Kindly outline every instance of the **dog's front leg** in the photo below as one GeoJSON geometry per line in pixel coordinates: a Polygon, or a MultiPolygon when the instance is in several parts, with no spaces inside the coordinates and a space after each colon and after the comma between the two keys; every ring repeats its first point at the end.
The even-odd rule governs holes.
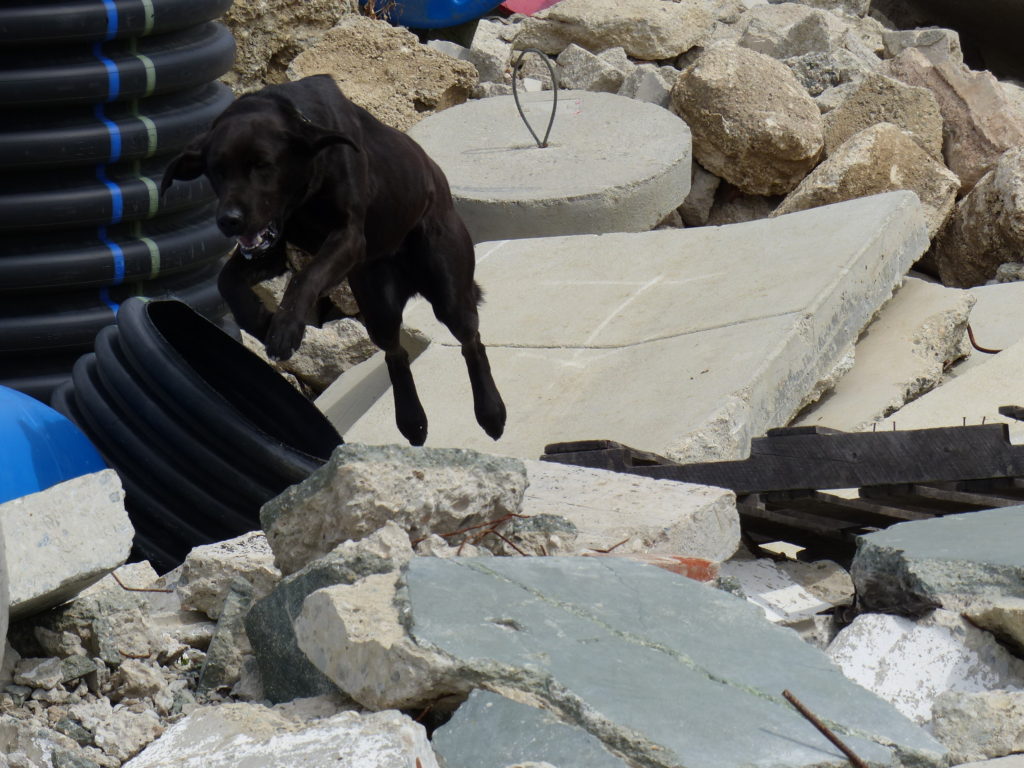
{"type": "Polygon", "coordinates": [[[301,343],[306,325],[315,321],[316,310],[320,296],[345,278],[354,265],[363,260],[365,253],[365,239],[361,230],[350,227],[330,235],[315,256],[305,267],[293,274],[277,311],[271,320],[265,343],[268,356],[275,360],[286,360],[297,350],[301,343]]]}
{"type": "Polygon", "coordinates": [[[218,278],[218,289],[231,311],[238,325],[243,329],[261,341],[265,341],[271,322],[272,314],[251,288],[257,283],[284,273],[287,268],[284,244],[278,244],[274,250],[255,259],[246,259],[237,247],[222,269],[218,278]]]}

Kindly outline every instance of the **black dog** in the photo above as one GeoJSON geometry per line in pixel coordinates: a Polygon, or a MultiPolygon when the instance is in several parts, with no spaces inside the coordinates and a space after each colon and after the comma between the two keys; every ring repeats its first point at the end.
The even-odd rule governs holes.
{"type": "Polygon", "coordinates": [[[428,422],[415,388],[407,354],[398,341],[403,311],[408,299],[420,293],[461,344],[472,387],[476,420],[494,440],[503,433],[506,413],[479,336],[477,307],[482,294],[474,279],[474,248],[464,224],[454,209],[447,180],[440,169],[411,138],[383,124],[344,96],[329,76],[322,75],[271,87],[238,99],[215,120],[209,132],[193,141],[165,170],[161,191],[178,179],[190,180],[206,173],[218,198],[217,225],[226,236],[238,238],[238,247],[219,275],[219,288],[240,326],[264,342],[269,357],[287,360],[300,345],[306,324],[320,323],[327,315],[325,294],[347,277],[372,341],[384,351],[393,389],[398,428],[413,446],[425,443],[428,422]],[[251,289],[255,283],[286,271],[285,242],[291,243],[315,257],[291,278],[277,313],[270,313],[251,289]]]}

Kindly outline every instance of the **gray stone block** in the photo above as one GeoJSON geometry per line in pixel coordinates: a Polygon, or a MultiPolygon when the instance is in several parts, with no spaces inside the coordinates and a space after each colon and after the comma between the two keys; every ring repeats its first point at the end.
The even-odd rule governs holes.
{"type": "Polygon", "coordinates": [[[629,768],[622,759],[610,753],[598,739],[581,728],[564,724],[552,713],[514,701],[489,691],[475,690],[448,723],[433,733],[432,745],[446,768],[505,768],[513,764],[540,761],[561,768],[584,766],[588,768],[629,768]]]}
{"type": "Polygon", "coordinates": [[[973,603],[1001,597],[1024,597],[1024,550],[1020,545],[1024,538],[1024,506],[1014,506],[903,523],[858,538],[858,550],[851,569],[860,605],[869,610],[914,614],[901,608],[940,605],[948,610],[963,611],[973,603]]]}

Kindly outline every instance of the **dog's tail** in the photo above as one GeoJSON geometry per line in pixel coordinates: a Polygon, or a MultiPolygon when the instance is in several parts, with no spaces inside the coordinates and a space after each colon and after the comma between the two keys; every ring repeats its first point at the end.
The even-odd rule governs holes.
{"type": "Polygon", "coordinates": [[[484,296],[484,292],[478,283],[474,281],[473,284],[473,298],[475,306],[479,306],[483,304],[485,300],[484,296]]]}

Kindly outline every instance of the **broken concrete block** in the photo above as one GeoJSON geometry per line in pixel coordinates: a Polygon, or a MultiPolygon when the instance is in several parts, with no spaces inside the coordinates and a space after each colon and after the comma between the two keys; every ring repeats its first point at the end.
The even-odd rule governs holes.
{"type": "Polygon", "coordinates": [[[237,768],[248,764],[262,768],[326,768],[339,765],[350,765],[362,768],[408,768],[417,764],[423,768],[437,768],[437,763],[423,727],[405,715],[392,711],[367,714],[344,712],[329,717],[307,720],[289,717],[281,712],[253,704],[226,704],[200,708],[168,729],[163,736],[126,764],[124,768],[237,768]]]}
{"type": "Polygon", "coordinates": [[[965,611],[973,603],[1001,597],[1024,598],[1024,552],[1018,544],[1024,537],[1024,506],[1014,506],[900,523],[858,538],[858,549],[851,568],[860,606],[866,610],[881,611],[912,615],[919,614],[929,606],[940,606],[948,610],[965,611]]]}
{"type": "Polygon", "coordinates": [[[5,553],[9,583],[10,617],[15,619],[30,615],[66,601],[126,561],[131,549],[134,531],[124,506],[124,495],[118,475],[110,469],[69,480],[42,491],[0,505],[0,517],[3,521],[5,553]]]}
{"type": "Polygon", "coordinates": [[[877,73],[870,73],[864,77],[846,94],[846,98],[824,117],[824,138],[826,155],[830,155],[849,138],[863,130],[882,122],[891,123],[908,133],[937,161],[942,162],[943,124],[937,100],[931,90],[917,86],[911,86],[893,78],[877,73]]]}
{"type": "Polygon", "coordinates": [[[255,597],[252,585],[240,577],[233,582],[224,601],[216,629],[209,645],[197,685],[198,691],[209,691],[229,688],[239,681],[246,657],[252,653],[252,648],[245,631],[244,621],[255,597]]]}
{"type": "MultiPolygon", "coordinates": [[[[1004,283],[971,287],[968,291],[977,299],[969,318],[977,342],[983,347],[993,350],[1005,350],[1024,338],[1024,282],[1015,281],[1004,283]]],[[[950,369],[949,374],[953,377],[958,377],[974,368],[996,359],[995,355],[972,351],[970,355],[950,369]]]]}
{"type": "Polygon", "coordinates": [[[765,618],[772,622],[787,625],[797,624],[825,610],[832,608],[832,604],[818,598],[780,569],[769,559],[761,558],[754,560],[735,559],[722,563],[719,569],[719,575],[736,581],[748,601],[756,605],[764,612],[765,618]]]}
{"type": "Polygon", "coordinates": [[[501,518],[519,511],[526,483],[526,473],[520,461],[457,449],[413,448],[395,445],[377,446],[348,444],[337,447],[327,464],[262,507],[261,522],[275,556],[275,563],[285,575],[291,574],[346,540],[364,538],[391,521],[398,523],[414,540],[501,518]]]}
{"type": "MultiPolygon", "coordinates": [[[[786,58],[782,60],[793,72],[797,79],[811,97],[816,98],[827,91],[832,90],[843,84],[849,84],[852,90],[860,80],[874,72],[862,59],[844,49],[835,49],[827,52],[814,52],[786,58]]],[[[820,102],[815,102],[819,104],[819,111],[829,111],[821,109],[820,102]]]]}
{"type": "Polygon", "coordinates": [[[164,732],[164,727],[156,713],[151,710],[135,712],[126,708],[116,707],[111,711],[110,715],[97,725],[93,738],[95,745],[108,755],[124,763],[132,758],[164,732]]]}
{"type": "Polygon", "coordinates": [[[792,426],[823,426],[848,431],[861,431],[938,385],[951,362],[966,355],[965,343],[968,320],[974,321],[972,310],[975,300],[971,293],[908,277],[868,326],[855,346],[853,368],[839,379],[832,391],[793,420],[792,426]]]}
{"type": "Polygon", "coordinates": [[[950,751],[951,759],[955,764],[996,758],[1024,751],[1024,691],[986,691],[981,692],[947,692],[938,696],[933,707],[932,732],[950,751]]]}
{"type": "Polygon", "coordinates": [[[737,22],[737,45],[780,60],[805,54],[833,50],[841,48],[848,30],[845,24],[837,16],[804,4],[790,2],[779,4],[758,4],[746,11],[737,22]]]}
{"type": "Polygon", "coordinates": [[[1024,687],[1024,662],[1013,657],[987,633],[976,628],[954,613],[937,609],[927,617],[916,622],[910,619],[886,614],[862,614],[839,633],[828,649],[828,655],[842,670],[846,676],[889,702],[904,715],[919,723],[925,723],[932,719],[932,710],[938,695],[948,691],[972,692],[1024,687]]]}
{"type": "Polygon", "coordinates": [[[822,163],[806,176],[775,210],[773,215],[777,216],[819,206],[895,190],[909,190],[917,194],[926,211],[930,237],[937,233],[953,211],[959,181],[956,176],[930,155],[909,135],[891,123],[879,123],[854,135],[839,147],[822,163]]]}
{"type": "Polygon", "coordinates": [[[702,226],[708,223],[708,218],[715,200],[715,194],[721,181],[718,177],[702,168],[698,163],[693,162],[691,172],[691,185],[690,192],[684,202],[678,209],[684,223],[687,227],[702,226]]]}
{"type": "Polygon", "coordinates": [[[1024,251],[1024,145],[1009,150],[996,160],[993,168],[978,180],[977,184],[959,203],[954,214],[935,242],[933,257],[944,284],[965,287],[980,284],[993,277],[1001,264],[1020,260],[1024,251]]]}
{"type": "Polygon", "coordinates": [[[1024,598],[1000,596],[973,603],[964,611],[964,615],[975,625],[990,632],[1008,647],[1014,650],[1018,656],[1024,658],[1024,598]]]}
{"type": "Polygon", "coordinates": [[[201,611],[214,620],[220,617],[221,609],[235,579],[242,578],[252,586],[254,599],[259,600],[271,591],[282,575],[273,564],[273,553],[262,531],[253,531],[231,540],[194,548],[185,559],[176,588],[183,608],[187,610],[201,611]]]}
{"type": "Polygon", "coordinates": [[[787,66],[776,60],[754,51],[727,44],[716,44],[708,49],[677,78],[671,93],[672,109],[686,121],[693,135],[693,156],[703,167],[747,193],[761,195],[780,195],[791,191],[817,163],[823,146],[821,112],[787,66]],[[722,90],[721,82],[730,82],[730,88],[722,90]]]}
{"type": "Polygon", "coordinates": [[[30,768],[54,766],[77,768],[80,764],[85,768],[94,768],[95,764],[87,765],[73,762],[79,751],[75,742],[70,738],[50,728],[40,727],[39,723],[31,720],[24,721],[7,714],[1,714],[0,719],[0,765],[16,768],[30,768]]]}
{"type": "Polygon", "coordinates": [[[336,686],[310,662],[297,645],[292,622],[299,615],[304,599],[314,591],[339,584],[351,584],[366,576],[391,572],[413,557],[407,534],[393,522],[363,540],[345,542],[326,555],[313,561],[301,570],[283,579],[268,596],[252,605],[245,619],[245,629],[258,663],[264,696],[273,703],[337,692],[336,686]]]}
{"type": "Polygon", "coordinates": [[[570,521],[576,528],[575,551],[614,549],[617,553],[660,553],[701,558],[719,562],[730,558],[739,545],[739,521],[733,493],[718,488],[644,478],[633,475],[539,461],[525,461],[529,484],[521,507],[524,515],[554,515],[570,521]]]}
{"type": "Polygon", "coordinates": [[[559,86],[568,89],[616,93],[622,84],[625,75],[620,70],[600,57],[577,45],[571,44],[557,56],[559,86]]]}
{"type": "Polygon", "coordinates": [[[279,361],[275,367],[292,374],[318,394],[322,392],[339,376],[361,362],[369,358],[379,350],[370,339],[365,327],[360,321],[353,318],[342,318],[325,323],[322,327],[311,325],[306,327],[299,349],[287,360],[279,361]]]}
{"type": "Polygon", "coordinates": [[[629,761],[658,768],[682,765],[749,765],[768,753],[776,763],[792,766],[842,766],[845,759],[779,695],[788,686],[818,715],[836,726],[841,736],[865,761],[894,762],[894,749],[923,766],[940,766],[945,750],[886,703],[844,679],[820,652],[803,643],[796,634],[765,622],[759,609],[731,596],[657,568],[616,558],[551,557],[547,558],[412,559],[397,584],[381,576],[359,596],[351,592],[361,586],[323,590],[308,597],[302,616],[319,613],[320,647],[332,655],[319,661],[350,677],[343,687],[361,688],[370,675],[384,682],[388,670],[402,670],[392,684],[374,690],[387,696],[398,685],[401,701],[427,701],[474,687],[513,691],[517,699],[535,702],[565,722],[582,728],[629,761]],[[328,610],[347,602],[342,590],[350,590],[351,606],[328,620],[328,610]],[[372,612],[353,612],[373,597],[372,612]]]}
{"type": "Polygon", "coordinates": [[[32,688],[53,689],[63,681],[64,676],[60,658],[23,658],[15,666],[13,676],[13,682],[18,685],[24,685],[32,688]]]}
{"type": "Polygon", "coordinates": [[[643,64],[636,67],[624,78],[618,91],[620,95],[668,108],[670,99],[671,83],[666,80],[659,68],[652,64],[643,64]]]}
{"type": "MultiPolygon", "coordinates": [[[[424,301],[408,307],[405,320],[429,334],[432,344],[412,365],[422,401],[432,403],[430,442],[536,459],[549,443],[599,437],[614,440],[683,461],[741,458],[749,452],[749,440],[769,428],[787,424],[843,359],[866,324],[929,245],[920,204],[913,193],[901,192],[735,226],[499,242],[478,245],[476,277],[488,295],[481,331],[498,385],[513,418],[499,442],[490,441],[475,422],[460,348],[424,301]],[[532,285],[528,297],[516,287],[525,281],[532,285]]],[[[391,395],[385,387],[374,405],[345,432],[347,440],[377,443],[399,441],[391,395]]]]}
{"type": "Polygon", "coordinates": [[[988,72],[975,72],[952,61],[932,62],[916,48],[909,48],[884,64],[884,72],[907,83],[931,89],[937,98],[944,125],[944,157],[949,168],[961,180],[961,194],[966,194],[1006,150],[1024,143],[1024,116],[1016,113],[994,76],[988,72]]]}
{"type": "Polygon", "coordinates": [[[506,768],[513,764],[542,762],[554,766],[585,766],[589,768],[628,768],[624,761],[607,750],[597,738],[580,727],[563,723],[554,714],[488,691],[478,689],[473,691],[448,722],[433,733],[432,746],[446,768],[506,768]]]}
{"type": "Polygon", "coordinates": [[[629,56],[646,61],[658,61],[674,57],[703,42],[714,22],[704,3],[694,0],[666,4],[656,0],[563,0],[555,5],[543,10],[522,22],[513,44],[516,49],[537,48],[548,54],[558,54],[572,43],[593,51],[601,51],[621,46],[629,56]]]}
{"type": "Polygon", "coordinates": [[[958,66],[963,64],[963,56],[958,31],[936,27],[900,30],[886,30],[882,35],[886,58],[894,58],[908,48],[914,48],[935,64],[949,62],[958,66]]]}
{"type": "Polygon", "coordinates": [[[829,560],[807,562],[791,560],[776,562],[776,567],[817,598],[833,606],[848,604],[852,604],[855,591],[851,576],[841,565],[829,560]]]}

